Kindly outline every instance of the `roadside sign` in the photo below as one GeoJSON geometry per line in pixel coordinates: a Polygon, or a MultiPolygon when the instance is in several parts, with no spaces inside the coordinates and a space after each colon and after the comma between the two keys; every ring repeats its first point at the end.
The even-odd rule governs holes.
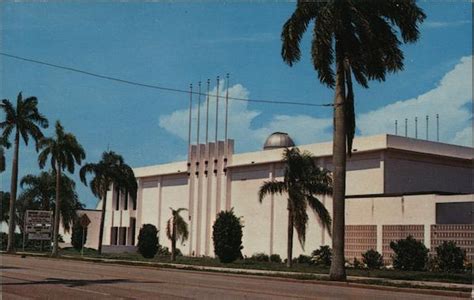
{"type": "Polygon", "coordinates": [[[25,233],[27,234],[27,238],[33,240],[50,240],[52,235],[52,211],[27,210],[25,218],[25,233]]]}
{"type": "Polygon", "coordinates": [[[28,233],[27,238],[30,240],[50,240],[51,238],[51,234],[49,233],[28,233]]]}
{"type": "Polygon", "coordinates": [[[88,226],[91,222],[87,215],[84,212],[80,218],[79,223],[80,221],[80,225],[84,228],[88,226]]]}

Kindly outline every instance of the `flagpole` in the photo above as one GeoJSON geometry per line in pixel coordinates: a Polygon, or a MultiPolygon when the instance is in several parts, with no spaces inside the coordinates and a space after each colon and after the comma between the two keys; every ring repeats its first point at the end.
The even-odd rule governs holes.
{"type": "Polygon", "coordinates": [[[198,102],[197,119],[197,145],[199,145],[200,141],[200,113],[201,95],[201,83],[199,80],[198,87],[198,102]]]}
{"type": "Polygon", "coordinates": [[[224,140],[227,141],[228,133],[228,106],[229,88],[229,73],[227,73],[226,76],[226,93],[225,106],[226,104],[225,111],[225,136],[224,140]]]}

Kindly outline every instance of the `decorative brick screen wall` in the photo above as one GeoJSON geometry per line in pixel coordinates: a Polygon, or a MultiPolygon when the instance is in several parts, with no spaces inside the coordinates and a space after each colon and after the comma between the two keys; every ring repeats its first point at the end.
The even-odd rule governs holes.
{"type": "Polygon", "coordinates": [[[390,242],[395,241],[406,238],[411,235],[417,240],[424,242],[424,225],[382,225],[382,253],[385,264],[392,264],[392,258],[393,252],[390,246],[390,242]]]}
{"type": "Polygon", "coordinates": [[[345,258],[352,262],[356,257],[358,260],[362,260],[362,254],[368,250],[372,249],[376,250],[377,246],[377,225],[345,225],[345,258]]]}
{"type": "Polygon", "coordinates": [[[431,253],[435,255],[435,248],[439,245],[444,241],[453,241],[462,249],[466,251],[467,258],[470,260],[474,260],[474,225],[470,224],[439,224],[437,225],[431,225],[431,253]]]}

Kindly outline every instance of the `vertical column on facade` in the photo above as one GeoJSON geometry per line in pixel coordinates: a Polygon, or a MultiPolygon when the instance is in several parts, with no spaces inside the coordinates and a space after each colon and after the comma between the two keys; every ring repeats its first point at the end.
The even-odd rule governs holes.
{"type": "Polygon", "coordinates": [[[376,249],[381,255],[383,252],[383,225],[379,224],[376,225],[377,235],[377,249],[376,249]]]}
{"type": "Polygon", "coordinates": [[[143,180],[139,179],[137,180],[137,185],[138,185],[136,209],[135,236],[135,241],[137,241],[139,232],[142,222],[142,214],[143,206],[142,202],[143,186],[143,180]]]}
{"type": "MultiPolygon", "coordinates": [[[[320,246],[322,246],[326,244],[326,229],[324,224],[322,222],[321,224],[321,239],[320,246]]],[[[324,157],[322,157],[318,159],[317,166],[322,168],[325,169],[326,167],[326,163],[324,157]]],[[[327,196],[326,195],[322,195],[322,202],[323,204],[326,208],[327,210],[326,203],[327,202],[326,200],[327,196]]]]}
{"type": "Polygon", "coordinates": [[[163,215],[162,206],[162,192],[163,180],[163,176],[159,176],[158,183],[158,195],[157,199],[158,203],[158,214],[157,219],[158,225],[157,227],[160,233],[163,232],[164,232],[164,227],[162,232],[161,223],[163,215]]]}
{"type": "Polygon", "coordinates": [[[222,209],[221,185],[222,183],[222,168],[224,144],[222,141],[218,141],[217,145],[216,146],[216,150],[214,162],[215,164],[214,170],[214,174],[216,181],[216,214],[218,214],[222,209]]]}
{"type": "Polygon", "coordinates": [[[427,223],[425,224],[424,225],[424,242],[425,246],[429,249],[431,249],[431,223],[427,223]]]}
{"type": "Polygon", "coordinates": [[[210,196],[209,191],[210,178],[209,174],[212,166],[212,157],[213,153],[211,143],[207,143],[201,150],[203,152],[200,159],[200,168],[201,172],[199,174],[202,178],[200,183],[201,187],[201,191],[205,191],[206,195],[204,202],[204,193],[200,191],[201,196],[198,200],[194,206],[195,211],[193,212],[195,228],[192,232],[195,232],[195,255],[200,256],[202,252],[201,247],[201,238],[203,229],[202,222],[203,215],[206,216],[207,214],[209,199],[210,196]]]}
{"type": "Polygon", "coordinates": [[[380,167],[382,171],[383,180],[382,187],[382,193],[386,194],[386,188],[387,178],[386,173],[385,162],[386,156],[385,158],[385,153],[383,150],[380,154],[380,167]]]}
{"type": "MultiPolygon", "coordinates": [[[[187,172],[188,180],[188,221],[190,218],[192,223],[194,218],[194,213],[195,213],[193,208],[194,204],[194,196],[195,176],[194,174],[195,170],[196,152],[197,146],[195,145],[190,145],[188,152],[187,172]]],[[[192,253],[192,249],[189,249],[190,253],[189,252],[190,256],[192,253]]],[[[177,207],[173,207],[173,209],[177,209],[177,207]]]]}
{"type": "MultiPolygon", "coordinates": [[[[274,231],[274,194],[270,194],[270,199],[271,203],[270,210],[270,235],[269,254],[272,255],[273,253],[274,231]]],[[[272,181],[275,179],[275,164],[270,164],[269,176],[269,180],[272,181]]]]}
{"type": "Polygon", "coordinates": [[[234,142],[232,139],[227,139],[225,142],[225,148],[224,165],[225,173],[224,171],[225,179],[225,210],[228,211],[231,209],[231,185],[232,175],[230,169],[228,168],[232,163],[233,150],[234,142]]]}
{"type": "Polygon", "coordinates": [[[104,244],[102,245],[107,244],[107,239],[110,246],[112,243],[111,235],[112,233],[112,229],[115,225],[114,218],[114,211],[113,200],[115,196],[115,189],[114,185],[111,185],[111,189],[109,193],[107,193],[106,199],[105,214],[105,218],[104,223],[108,223],[111,225],[109,226],[104,226],[104,230],[102,242],[104,244]]]}
{"type": "Polygon", "coordinates": [[[202,213],[203,201],[203,192],[205,183],[205,161],[207,156],[206,155],[207,150],[206,149],[206,145],[202,144],[201,143],[198,147],[197,160],[195,164],[196,164],[196,171],[195,175],[197,180],[197,185],[198,185],[196,190],[197,194],[196,196],[197,202],[199,205],[199,209],[196,208],[197,212],[193,214],[195,215],[198,214],[202,216],[203,212],[202,213]]]}

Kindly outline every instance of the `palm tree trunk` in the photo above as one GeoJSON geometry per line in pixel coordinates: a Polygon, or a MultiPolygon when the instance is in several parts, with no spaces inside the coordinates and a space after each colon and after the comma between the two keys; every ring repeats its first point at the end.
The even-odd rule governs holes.
{"type": "Polygon", "coordinates": [[[10,196],[9,219],[8,223],[9,223],[8,239],[7,246],[7,253],[12,253],[15,251],[14,242],[14,236],[16,224],[15,221],[15,207],[17,190],[18,172],[19,149],[19,145],[20,139],[19,132],[17,129],[15,136],[15,142],[13,158],[12,165],[11,185],[10,196]]]}
{"type": "Polygon", "coordinates": [[[292,258],[293,238],[293,233],[294,229],[293,218],[292,210],[288,204],[288,230],[287,237],[288,235],[287,246],[287,267],[290,268],[292,267],[292,258]]]}
{"type": "Polygon", "coordinates": [[[98,252],[100,256],[102,254],[102,250],[103,238],[105,221],[106,205],[107,193],[107,189],[104,194],[102,205],[101,220],[99,232],[99,237],[98,252]]]}
{"type": "Polygon", "coordinates": [[[176,222],[174,216],[173,219],[172,223],[173,223],[172,227],[173,233],[172,231],[172,235],[171,256],[171,260],[174,261],[176,260],[176,222]]]}
{"type": "Polygon", "coordinates": [[[346,158],[346,129],[345,114],[346,110],[345,103],[345,94],[344,57],[341,43],[336,40],[336,80],[334,104],[334,114],[333,145],[333,177],[333,235],[332,240],[333,256],[330,271],[330,279],[340,281],[346,279],[344,251],[345,209],[346,158]]]}
{"type": "Polygon", "coordinates": [[[60,213],[60,207],[61,203],[60,194],[60,188],[61,170],[58,162],[56,162],[56,201],[55,208],[54,221],[53,242],[52,256],[58,256],[58,237],[59,233],[60,213]]]}

